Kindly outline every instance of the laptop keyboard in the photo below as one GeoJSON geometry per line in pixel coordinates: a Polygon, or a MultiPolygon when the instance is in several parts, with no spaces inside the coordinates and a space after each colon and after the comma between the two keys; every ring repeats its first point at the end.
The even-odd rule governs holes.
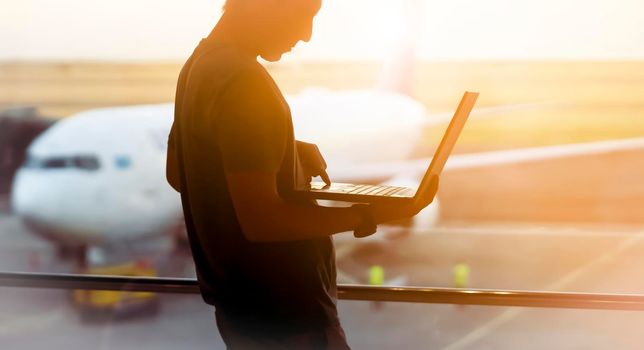
{"type": "Polygon", "coordinates": [[[391,196],[406,192],[409,188],[392,186],[380,185],[356,185],[355,187],[345,193],[351,194],[370,195],[387,196],[391,196]]]}

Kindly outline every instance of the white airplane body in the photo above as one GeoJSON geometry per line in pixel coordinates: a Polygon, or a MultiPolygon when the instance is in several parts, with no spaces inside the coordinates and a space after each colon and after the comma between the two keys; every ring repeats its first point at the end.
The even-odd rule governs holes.
{"type": "MultiPolygon", "coordinates": [[[[182,217],[179,195],[167,184],[165,177],[165,159],[168,133],[173,119],[173,104],[162,104],[128,107],[104,108],[83,112],[60,121],[37,137],[28,149],[28,161],[16,174],[11,198],[13,210],[28,224],[43,235],[63,244],[98,245],[121,241],[134,240],[170,232],[176,229],[182,217]]],[[[376,90],[337,92],[322,90],[310,90],[298,96],[286,97],[292,109],[296,138],[317,143],[323,152],[329,164],[329,171],[334,181],[352,182],[374,180],[360,166],[382,165],[407,158],[420,139],[423,129],[433,121],[426,117],[424,107],[410,97],[391,92],[376,90]]],[[[377,174],[379,179],[390,179],[398,175],[394,167],[385,174],[377,174]]]]}
{"type": "MultiPolygon", "coordinates": [[[[173,119],[173,104],[153,105],[97,109],[80,113],[60,121],[41,134],[28,148],[28,162],[16,174],[11,200],[14,212],[36,231],[62,245],[101,245],[138,240],[153,236],[174,233],[179,229],[182,215],[179,195],[167,184],[165,177],[165,159],[168,133],[173,119]]],[[[296,137],[318,144],[328,161],[331,178],[339,182],[383,182],[406,186],[416,186],[430,159],[410,159],[410,153],[421,140],[423,129],[436,123],[442,124],[448,120],[445,116],[433,118],[427,116],[423,106],[408,96],[379,90],[333,92],[324,90],[311,90],[300,95],[287,98],[292,108],[296,137]]],[[[643,139],[472,154],[453,155],[447,163],[446,170],[488,167],[503,164],[617,151],[621,149],[644,148],[643,139]]],[[[438,220],[439,205],[437,200],[415,220],[427,229],[438,220]]]]}
{"type": "Polygon", "coordinates": [[[168,131],[172,120],[172,106],[168,105],[110,108],[84,112],[56,123],[36,139],[28,149],[27,164],[16,173],[12,195],[12,207],[27,223],[45,235],[63,243],[97,244],[143,237],[167,231],[169,227],[176,224],[181,209],[177,194],[167,187],[164,176],[165,170],[165,150],[168,131]],[[78,165],[74,158],[81,158],[88,162],[93,158],[97,164],[93,167],[78,165]]]}
{"type": "Polygon", "coordinates": [[[407,158],[420,141],[425,125],[431,123],[431,119],[427,116],[424,106],[408,96],[379,89],[332,92],[327,90],[309,89],[298,95],[287,98],[293,115],[296,138],[318,144],[328,160],[330,175],[340,176],[342,169],[371,162],[392,162],[407,158]],[[391,142],[396,140],[406,140],[403,142],[391,142]]]}

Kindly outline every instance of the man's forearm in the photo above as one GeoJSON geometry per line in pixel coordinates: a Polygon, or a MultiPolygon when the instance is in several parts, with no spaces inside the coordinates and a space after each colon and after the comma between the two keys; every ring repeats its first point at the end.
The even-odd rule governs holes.
{"type": "Polygon", "coordinates": [[[253,241],[269,242],[274,241],[290,241],[311,239],[325,237],[337,233],[354,230],[362,223],[362,215],[353,208],[331,208],[312,205],[297,205],[281,199],[272,204],[264,203],[263,208],[265,209],[261,214],[257,214],[252,222],[247,222],[242,228],[247,238],[253,241]]]}
{"type": "Polygon", "coordinates": [[[237,172],[227,174],[227,179],[237,218],[246,238],[252,241],[268,242],[273,241],[289,241],[310,239],[328,236],[337,233],[356,229],[362,222],[363,216],[360,211],[355,208],[332,208],[322,207],[308,203],[302,204],[296,203],[286,200],[279,195],[276,187],[275,174],[262,172],[237,172]]]}

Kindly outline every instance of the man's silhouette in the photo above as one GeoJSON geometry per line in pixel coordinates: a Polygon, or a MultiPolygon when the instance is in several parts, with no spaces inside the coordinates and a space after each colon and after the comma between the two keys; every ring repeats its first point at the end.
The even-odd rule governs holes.
{"type": "Polygon", "coordinates": [[[293,191],[298,184],[307,183],[311,176],[326,176],[324,162],[313,145],[296,142],[289,108],[278,87],[265,69],[256,60],[258,55],[269,61],[277,61],[299,41],[308,41],[312,33],[312,22],[321,5],[320,0],[228,0],[222,17],[208,37],[202,40],[184,66],[179,76],[175,105],[175,118],[169,140],[167,174],[169,183],[180,192],[188,235],[204,301],[215,306],[217,324],[224,341],[231,349],[280,348],[316,348],[343,349],[348,348],[336,311],[336,275],[334,250],[330,235],[353,230],[358,237],[374,233],[378,222],[413,216],[429,202],[414,206],[390,208],[356,205],[350,208],[325,208],[296,196],[293,191]]]}

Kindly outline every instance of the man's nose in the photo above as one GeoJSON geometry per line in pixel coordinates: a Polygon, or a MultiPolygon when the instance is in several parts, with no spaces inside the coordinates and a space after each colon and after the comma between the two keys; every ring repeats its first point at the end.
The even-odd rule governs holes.
{"type": "Polygon", "coordinates": [[[308,26],[307,27],[303,32],[301,37],[300,40],[304,42],[308,42],[311,40],[313,27],[312,24],[308,26]]]}

